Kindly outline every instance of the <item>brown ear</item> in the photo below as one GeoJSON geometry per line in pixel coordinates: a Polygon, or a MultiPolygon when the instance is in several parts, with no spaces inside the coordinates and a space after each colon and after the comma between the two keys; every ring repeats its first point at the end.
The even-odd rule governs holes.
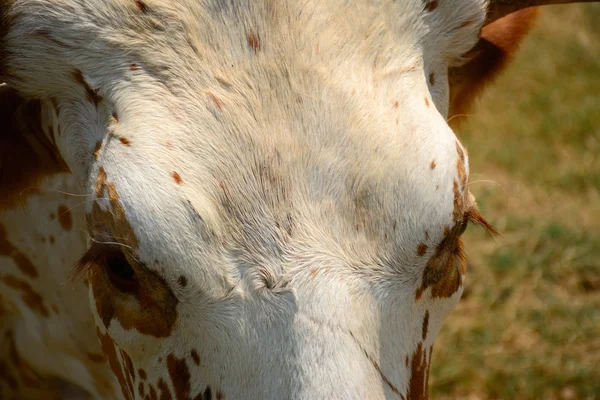
{"type": "Polygon", "coordinates": [[[47,136],[42,128],[41,108],[40,101],[24,99],[14,90],[4,84],[0,84],[0,208],[14,205],[20,199],[24,198],[19,196],[23,190],[37,184],[43,177],[60,172],[67,172],[68,168],[60,156],[52,139],[52,135],[47,136]]]}
{"type": "Polygon", "coordinates": [[[523,9],[532,7],[556,4],[581,3],[596,2],[600,0],[491,0],[489,4],[486,20],[484,26],[492,23],[499,19],[523,9]]]}
{"type": "Polygon", "coordinates": [[[454,128],[460,125],[471,108],[475,99],[479,96],[487,84],[492,82],[506,66],[515,54],[524,38],[533,26],[538,13],[536,8],[526,8],[508,15],[486,26],[482,29],[480,41],[465,57],[470,60],[464,65],[449,70],[450,99],[449,118],[449,124],[454,128]]]}

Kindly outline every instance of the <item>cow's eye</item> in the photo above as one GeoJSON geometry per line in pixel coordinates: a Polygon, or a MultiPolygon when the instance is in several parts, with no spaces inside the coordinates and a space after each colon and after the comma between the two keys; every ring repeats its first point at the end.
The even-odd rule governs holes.
{"type": "Polygon", "coordinates": [[[118,250],[114,250],[107,255],[105,259],[104,267],[111,282],[116,289],[126,292],[132,292],[136,291],[138,287],[138,283],[134,269],[132,267],[122,251],[118,250]]]}

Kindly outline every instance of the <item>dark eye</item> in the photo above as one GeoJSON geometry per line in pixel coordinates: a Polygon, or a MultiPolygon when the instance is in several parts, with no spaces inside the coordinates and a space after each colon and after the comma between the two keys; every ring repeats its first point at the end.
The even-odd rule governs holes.
{"type": "Polygon", "coordinates": [[[125,292],[133,292],[137,290],[138,286],[138,282],[134,270],[121,250],[115,250],[106,255],[104,267],[111,282],[115,288],[125,292]]]}

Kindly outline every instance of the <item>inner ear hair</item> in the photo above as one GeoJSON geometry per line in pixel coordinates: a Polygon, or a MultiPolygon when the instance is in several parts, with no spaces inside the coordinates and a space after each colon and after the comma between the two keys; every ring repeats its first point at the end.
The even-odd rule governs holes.
{"type": "Polygon", "coordinates": [[[0,84],[0,207],[11,207],[23,200],[25,196],[36,191],[23,191],[36,185],[45,177],[62,172],[69,172],[67,167],[56,148],[55,144],[47,137],[42,128],[41,105],[39,100],[26,99],[6,84],[0,84]]]}

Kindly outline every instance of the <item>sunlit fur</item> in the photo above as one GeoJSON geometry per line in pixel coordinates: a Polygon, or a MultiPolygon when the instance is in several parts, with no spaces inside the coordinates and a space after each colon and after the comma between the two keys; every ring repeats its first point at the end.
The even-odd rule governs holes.
{"type": "MultiPolygon", "coordinates": [[[[107,355],[106,337],[117,346],[117,369],[133,368],[131,387],[105,397],[143,398],[137,385],[164,382],[174,394],[179,390],[192,397],[208,390],[225,398],[424,398],[433,342],[442,322],[460,298],[464,276],[454,251],[437,246],[464,218],[483,223],[467,190],[468,158],[445,119],[449,110],[447,68],[464,62],[461,56],[476,44],[486,5],[481,0],[349,2],[337,1],[273,1],[240,3],[217,0],[144,1],[18,0],[5,9],[10,26],[2,42],[4,79],[26,97],[40,99],[48,124],[61,126],[56,144],[81,192],[91,198],[72,213],[94,241],[122,248],[141,283],[143,299],[117,292],[101,274],[90,276],[90,314],[68,315],[77,322],[77,335],[94,337],[97,329],[107,355]],[[153,332],[152,314],[144,320],[142,303],[165,313],[167,298],[174,321],[153,332]],[[185,373],[173,374],[169,360],[184,360],[189,382],[178,382],[185,373]]],[[[74,362],[60,364],[60,376],[101,397],[97,382],[74,362]]],[[[86,246],[80,242],[63,249],[70,255],[65,271],[72,267],[73,255],[82,256],[86,246]]],[[[36,331],[34,318],[20,329],[36,331]]],[[[69,360],[84,356],[83,350],[72,351],[69,360]]]]}

